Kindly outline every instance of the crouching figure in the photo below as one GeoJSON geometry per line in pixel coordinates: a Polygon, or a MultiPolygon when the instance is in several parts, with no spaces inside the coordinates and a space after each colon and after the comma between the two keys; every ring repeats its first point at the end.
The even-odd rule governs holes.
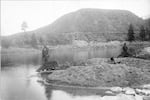
{"type": "Polygon", "coordinates": [[[124,45],[123,44],[121,55],[120,53],[119,57],[128,57],[132,56],[129,52],[128,48],[125,42],[124,45]]]}
{"type": "Polygon", "coordinates": [[[46,70],[46,71],[49,70],[54,70],[58,67],[58,63],[55,61],[49,61],[49,50],[45,45],[42,51],[42,66],[37,70],[38,72],[46,70]]]}

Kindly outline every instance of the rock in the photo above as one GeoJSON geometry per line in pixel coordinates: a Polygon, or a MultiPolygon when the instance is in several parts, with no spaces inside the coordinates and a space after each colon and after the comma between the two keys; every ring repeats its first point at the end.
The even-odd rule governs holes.
{"type": "Polygon", "coordinates": [[[113,94],[113,92],[111,91],[106,91],[105,93],[109,94],[113,94]]]}
{"type": "Polygon", "coordinates": [[[140,91],[146,95],[146,96],[150,96],[150,90],[144,89],[140,91]]]}
{"type": "Polygon", "coordinates": [[[113,87],[109,90],[116,92],[121,92],[122,90],[122,88],[120,87],[113,87]]]}
{"type": "MultiPolygon", "coordinates": [[[[138,95],[132,96],[134,95],[127,95],[123,94],[119,94],[116,96],[105,96],[100,99],[101,100],[143,100],[143,97],[138,95]]],[[[148,100],[150,99],[145,99],[148,100]]]]}
{"type": "Polygon", "coordinates": [[[150,96],[150,90],[146,89],[136,89],[136,92],[139,94],[147,96],[150,96]]]}
{"type": "Polygon", "coordinates": [[[134,89],[127,87],[128,88],[124,88],[123,91],[126,93],[124,94],[131,95],[135,95],[136,93],[134,89]]]}
{"type": "Polygon", "coordinates": [[[139,94],[140,94],[142,90],[140,89],[135,89],[136,93],[139,94]]]}

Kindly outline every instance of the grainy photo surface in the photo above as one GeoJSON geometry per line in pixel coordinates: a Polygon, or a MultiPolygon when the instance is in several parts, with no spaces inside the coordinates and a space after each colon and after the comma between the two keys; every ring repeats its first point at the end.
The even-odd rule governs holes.
{"type": "Polygon", "coordinates": [[[15,0],[1,0],[1,43],[0,47],[1,55],[0,92],[0,100],[150,100],[150,0],[48,0],[43,1],[41,0],[21,0],[23,1],[15,0]]]}

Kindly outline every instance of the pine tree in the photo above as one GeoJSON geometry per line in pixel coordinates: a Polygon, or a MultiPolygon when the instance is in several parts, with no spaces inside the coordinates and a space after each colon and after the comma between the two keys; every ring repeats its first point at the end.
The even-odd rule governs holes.
{"type": "Polygon", "coordinates": [[[146,40],[149,40],[150,36],[149,38],[149,30],[147,26],[145,29],[145,33],[146,37],[145,35],[146,40]]]}
{"type": "Polygon", "coordinates": [[[143,24],[140,29],[140,35],[139,33],[141,41],[147,40],[146,39],[146,35],[145,30],[143,24]]]}
{"type": "Polygon", "coordinates": [[[150,42],[150,30],[148,30],[148,39],[150,42]]]}
{"type": "Polygon", "coordinates": [[[135,40],[134,34],[135,34],[133,29],[133,25],[131,24],[130,24],[128,32],[128,41],[130,41],[131,42],[135,40]]]}
{"type": "Polygon", "coordinates": [[[149,30],[146,26],[145,32],[147,36],[147,40],[150,41],[150,28],[149,30]]]}

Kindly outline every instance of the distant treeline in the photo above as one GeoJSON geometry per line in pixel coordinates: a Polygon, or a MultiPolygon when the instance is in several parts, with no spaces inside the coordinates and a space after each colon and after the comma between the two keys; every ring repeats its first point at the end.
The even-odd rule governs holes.
{"type": "Polygon", "coordinates": [[[134,27],[131,23],[128,30],[127,39],[127,40],[131,42],[132,41],[138,40],[141,41],[150,41],[150,31],[147,26],[146,29],[143,25],[140,27],[140,31],[139,32],[135,34],[134,29],[134,27]]]}
{"type": "Polygon", "coordinates": [[[130,24],[128,29],[128,33],[104,33],[98,32],[100,33],[84,32],[79,32],[65,33],[53,34],[48,34],[38,35],[35,33],[29,33],[31,34],[24,33],[20,34],[23,36],[12,38],[11,36],[7,37],[2,37],[1,44],[1,45],[3,48],[16,47],[23,47],[34,48],[38,48],[42,45],[47,44],[45,45],[50,45],[54,46],[57,45],[61,45],[72,44],[72,41],[75,40],[83,40],[89,42],[93,41],[98,42],[115,41],[113,40],[124,41],[150,41],[150,29],[146,27],[142,26],[140,27],[139,31],[134,30],[134,26],[131,24],[130,24]]]}

